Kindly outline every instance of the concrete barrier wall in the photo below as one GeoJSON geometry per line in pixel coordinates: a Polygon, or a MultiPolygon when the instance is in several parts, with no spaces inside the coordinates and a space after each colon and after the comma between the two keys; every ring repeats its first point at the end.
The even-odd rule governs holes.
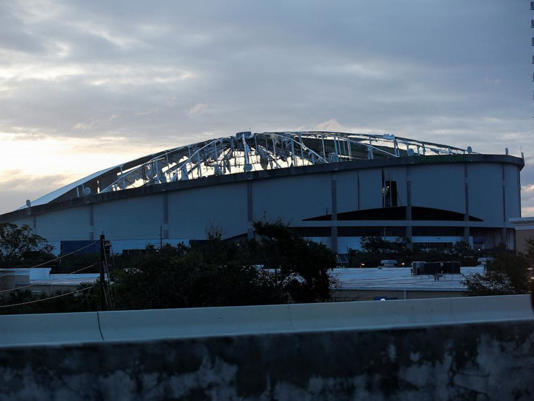
{"type": "Polygon", "coordinates": [[[293,400],[319,399],[414,400],[532,400],[534,395],[534,323],[527,296],[492,297],[350,303],[110,312],[70,314],[1,316],[0,344],[0,400],[153,399],[242,400],[264,399],[293,400]]]}
{"type": "Polygon", "coordinates": [[[19,346],[28,346],[58,344],[80,343],[101,342],[102,338],[99,331],[98,314],[91,312],[85,313],[60,313],[56,314],[12,315],[0,316],[0,326],[1,330],[0,339],[0,347],[19,346]]]}
{"type": "Polygon", "coordinates": [[[534,318],[528,294],[507,296],[442,298],[426,299],[327,303],[226,307],[191,308],[126,311],[118,311],[0,316],[0,347],[27,345],[39,345],[96,342],[151,340],[230,335],[242,335],[341,330],[372,330],[377,329],[466,323],[529,320],[534,318]]]}

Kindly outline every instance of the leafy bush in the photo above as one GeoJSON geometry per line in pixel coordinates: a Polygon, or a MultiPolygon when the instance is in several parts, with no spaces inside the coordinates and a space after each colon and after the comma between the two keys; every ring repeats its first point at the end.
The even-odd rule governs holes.
{"type": "Polygon", "coordinates": [[[534,243],[530,242],[529,251],[527,255],[519,254],[515,254],[509,251],[505,251],[499,254],[494,261],[488,264],[486,268],[485,274],[475,274],[465,277],[464,284],[467,286],[469,295],[492,295],[515,294],[527,293],[529,290],[529,267],[532,265],[534,253],[534,243]]]}
{"type": "Polygon", "coordinates": [[[166,246],[158,250],[149,247],[146,253],[138,256],[134,264],[115,272],[113,289],[116,306],[120,309],[131,309],[239,305],[275,303],[283,301],[281,294],[276,288],[270,276],[264,274],[251,265],[247,263],[237,244],[226,243],[215,237],[205,244],[193,247],[180,246],[176,247],[166,246]]]}
{"type": "Polygon", "coordinates": [[[161,249],[147,248],[146,252],[133,260],[128,256],[129,266],[118,270],[114,278],[114,291],[117,308],[151,308],[240,305],[322,301],[330,298],[330,279],[326,270],[335,267],[335,255],[323,245],[302,239],[292,232],[283,224],[256,223],[254,227],[258,238],[252,241],[232,242],[222,241],[218,235],[211,236],[209,240],[190,247],[180,246],[176,247],[166,246],[161,249]]]}
{"type": "Polygon", "coordinates": [[[253,241],[249,246],[250,250],[257,256],[256,263],[261,264],[266,268],[274,271],[277,286],[287,293],[291,300],[297,302],[305,302],[324,301],[330,299],[330,290],[331,284],[328,270],[336,267],[336,258],[334,253],[323,244],[303,239],[280,222],[272,224],[258,222],[253,226],[260,241],[253,241]]]}
{"type": "MultiPolygon", "coordinates": [[[[111,296],[114,309],[134,309],[265,304],[324,301],[330,299],[330,279],[327,270],[336,266],[335,255],[324,245],[302,239],[281,223],[256,223],[257,240],[236,242],[222,241],[219,235],[213,235],[206,241],[199,242],[189,247],[181,245],[174,247],[168,245],[159,249],[149,246],[141,253],[115,257],[115,265],[111,272],[111,296]]],[[[98,284],[84,292],[17,307],[0,308],[0,313],[34,313],[84,311],[100,309],[100,288],[98,284]]],[[[0,306],[42,299],[43,295],[33,295],[28,291],[13,291],[0,298],[0,306]]],[[[88,262],[86,256],[82,255],[84,263],[88,262]]]]}

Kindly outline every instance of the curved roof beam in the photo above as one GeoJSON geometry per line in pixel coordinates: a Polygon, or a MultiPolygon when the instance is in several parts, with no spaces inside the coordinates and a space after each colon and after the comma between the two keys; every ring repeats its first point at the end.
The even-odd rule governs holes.
{"type": "Polygon", "coordinates": [[[95,193],[102,193],[181,180],[190,180],[212,175],[233,174],[246,172],[367,159],[471,153],[471,148],[465,149],[430,142],[420,141],[388,134],[372,134],[320,131],[296,131],[292,132],[239,132],[234,136],[218,138],[184,146],[177,147],[142,157],[95,173],[52,192],[30,203],[34,205],[75,198],[95,193]]]}

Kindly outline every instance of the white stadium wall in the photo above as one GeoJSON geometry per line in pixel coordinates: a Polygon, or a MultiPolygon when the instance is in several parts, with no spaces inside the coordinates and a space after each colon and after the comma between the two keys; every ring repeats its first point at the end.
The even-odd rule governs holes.
{"type": "Polygon", "coordinates": [[[298,224],[301,220],[309,217],[332,213],[331,190],[331,178],[330,174],[315,174],[281,178],[273,180],[264,180],[256,182],[251,182],[252,188],[252,196],[253,200],[252,204],[254,220],[267,220],[273,221],[282,217],[288,223],[293,225],[298,224]]]}
{"type": "Polygon", "coordinates": [[[416,242],[452,242],[464,239],[477,246],[492,247],[503,241],[513,248],[513,226],[508,219],[520,217],[520,190],[519,173],[522,167],[522,160],[509,156],[467,155],[460,159],[441,155],[423,162],[407,158],[334,163],[322,165],[218,176],[101,194],[23,209],[0,216],[0,220],[29,225],[37,233],[56,245],[63,240],[94,240],[102,233],[111,241],[115,250],[141,248],[148,244],[187,242],[206,239],[209,232],[218,231],[225,239],[251,236],[253,221],[281,219],[303,235],[331,246],[340,253],[346,253],[348,248],[358,248],[360,236],[375,233],[391,238],[406,234],[416,242]],[[403,215],[399,218],[398,213],[416,213],[416,207],[429,214],[420,219],[403,215]],[[384,188],[388,185],[395,188],[395,194],[390,190],[389,199],[385,199],[384,188]],[[432,209],[442,210],[432,219],[432,209]],[[398,217],[391,217],[394,210],[398,217]]]}
{"type": "Polygon", "coordinates": [[[426,165],[422,168],[410,168],[409,171],[411,182],[411,200],[413,205],[420,206],[425,206],[462,213],[465,213],[465,192],[464,165],[426,165]]]}
{"type": "Polygon", "coordinates": [[[247,231],[247,198],[246,185],[240,184],[227,185],[208,187],[168,193],[168,205],[169,217],[168,221],[169,235],[172,238],[205,239],[211,231],[219,231],[224,238],[230,238],[241,234],[247,231]]]}

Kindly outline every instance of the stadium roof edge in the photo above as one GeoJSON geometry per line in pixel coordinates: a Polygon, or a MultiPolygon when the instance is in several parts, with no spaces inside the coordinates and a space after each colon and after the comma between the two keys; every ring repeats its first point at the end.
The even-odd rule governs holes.
{"type": "Polygon", "coordinates": [[[5,222],[15,218],[20,218],[25,216],[36,215],[50,211],[82,206],[87,204],[105,202],[142,196],[170,191],[233,183],[252,180],[259,180],[289,176],[295,176],[307,174],[317,174],[358,169],[365,169],[381,167],[390,167],[410,165],[454,163],[506,163],[516,165],[522,168],[524,164],[524,159],[518,157],[507,155],[472,154],[464,155],[445,155],[429,157],[407,157],[384,159],[362,160],[295,167],[237,173],[229,175],[214,175],[200,179],[145,186],[123,190],[90,195],[58,201],[54,201],[40,205],[33,205],[29,208],[20,209],[0,215],[0,222],[5,222]]]}
{"type": "Polygon", "coordinates": [[[213,175],[225,175],[245,172],[361,160],[372,160],[376,158],[396,158],[408,156],[450,155],[473,154],[471,147],[464,149],[452,146],[400,137],[390,134],[374,134],[322,131],[287,131],[254,133],[247,131],[238,133],[233,136],[210,139],[200,142],[172,148],[155,153],[99,171],[47,194],[22,207],[42,205],[51,202],[83,197],[92,194],[119,191],[132,188],[185,180],[192,180],[213,175]]]}

